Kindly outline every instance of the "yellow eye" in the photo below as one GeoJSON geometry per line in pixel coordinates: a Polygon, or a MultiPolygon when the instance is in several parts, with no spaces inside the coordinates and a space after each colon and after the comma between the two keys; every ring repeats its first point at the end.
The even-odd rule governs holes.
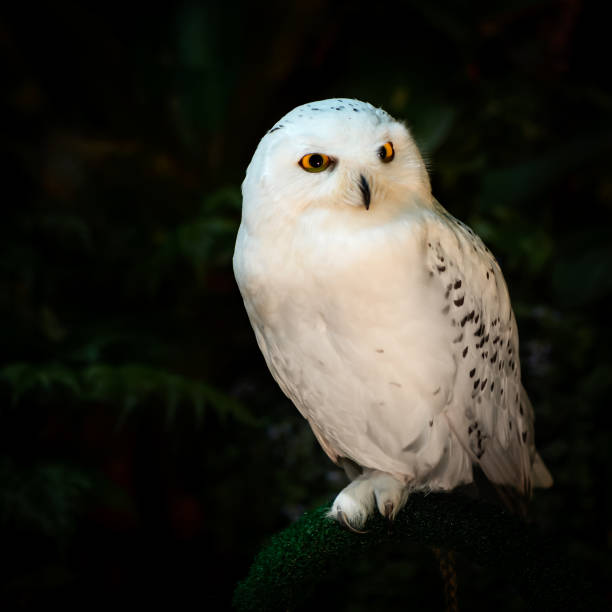
{"type": "Polygon", "coordinates": [[[385,163],[387,163],[393,160],[395,155],[393,146],[392,142],[387,142],[378,149],[378,155],[381,160],[385,163]]]}
{"type": "Polygon", "coordinates": [[[312,153],[304,156],[299,160],[299,164],[305,171],[312,172],[319,172],[323,171],[329,167],[331,161],[329,157],[322,153],[312,153]]]}

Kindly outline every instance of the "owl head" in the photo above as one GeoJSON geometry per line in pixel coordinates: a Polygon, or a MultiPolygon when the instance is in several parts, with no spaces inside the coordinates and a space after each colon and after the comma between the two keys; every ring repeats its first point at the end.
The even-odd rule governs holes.
{"type": "Polygon", "coordinates": [[[243,218],[248,222],[248,216],[284,219],[301,215],[306,210],[326,211],[356,217],[380,218],[431,200],[430,183],[423,160],[414,141],[405,125],[368,103],[350,99],[331,99],[298,106],[274,125],[262,139],[248,168],[243,187],[243,218]]]}

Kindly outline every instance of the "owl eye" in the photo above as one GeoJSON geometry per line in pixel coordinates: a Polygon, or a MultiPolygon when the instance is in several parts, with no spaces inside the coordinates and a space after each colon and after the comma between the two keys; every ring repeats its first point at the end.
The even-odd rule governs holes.
{"type": "Polygon", "coordinates": [[[393,146],[392,142],[387,142],[378,149],[378,155],[381,160],[385,163],[387,163],[393,160],[395,155],[393,146]]]}
{"type": "Polygon", "coordinates": [[[306,172],[321,172],[328,168],[331,162],[330,157],[322,153],[313,153],[302,156],[298,163],[306,172]]]}

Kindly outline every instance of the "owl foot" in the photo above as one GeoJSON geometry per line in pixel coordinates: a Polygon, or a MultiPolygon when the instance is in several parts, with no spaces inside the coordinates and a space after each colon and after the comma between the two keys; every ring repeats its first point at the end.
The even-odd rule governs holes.
{"type": "Polygon", "coordinates": [[[364,533],[361,529],[377,507],[380,513],[389,520],[393,520],[399,511],[407,501],[408,489],[401,481],[386,473],[373,470],[367,470],[341,491],[334,501],[328,516],[335,519],[343,526],[358,533],[364,533]]]}

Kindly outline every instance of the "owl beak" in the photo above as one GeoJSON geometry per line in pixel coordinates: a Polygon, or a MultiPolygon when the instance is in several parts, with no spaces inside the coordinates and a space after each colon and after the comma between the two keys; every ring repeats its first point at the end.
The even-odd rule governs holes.
{"type": "Polygon", "coordinates": [[[366,179],[363,175],[360,175],[360,180],[359,184],[360,190],[362,194],[363,200],[366,210],[369,210],[370,203],[371,199],[371,195],[369,185],[366,179]]]}

